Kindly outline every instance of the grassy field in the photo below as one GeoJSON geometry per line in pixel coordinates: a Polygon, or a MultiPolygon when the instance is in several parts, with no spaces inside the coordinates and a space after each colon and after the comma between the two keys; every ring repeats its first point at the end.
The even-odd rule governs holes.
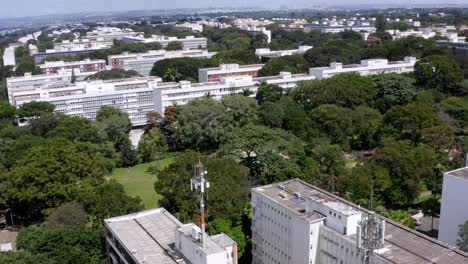
{"type": "Polygon", "coordinates": [[[148,163],[140,164],[130,168],[119,168],[114,170],[111,177],[115,179],[123,185],[128,195],[133,196],[140,196],[144,204],[146,209],[154,208],[158,207],[158,202],[160,197],[154,190],[154,183],[157,179],[156,176],[149,174],[146,170],[151,166],[157,166],[161,168],[164,168],[173,162],[175,158],[169,158],[161,160],[148,163]]]}

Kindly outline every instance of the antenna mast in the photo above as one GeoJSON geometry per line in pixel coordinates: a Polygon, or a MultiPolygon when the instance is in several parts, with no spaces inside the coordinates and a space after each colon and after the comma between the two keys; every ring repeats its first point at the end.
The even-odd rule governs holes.
{"type": "Polygon", "coordinates": [[[200,217],[201,227],[202,231],[201,242],[203,249],[205,246],[205,225],[206,227],[205,218],[205,207],[204,200],[205,188],[208,189],[209,187],[209,183],[205,178],[207,172],[204,169],[204,167],[200,159],[197,164],[195,166],[195,173],[194,178],[191,179],[191,189],[193,193],[199,197],[200,201],[200,217]]]}
{"type": "Polygon", "coordinates": [[[385,222],[384,220],[380,220],[375,214],[375,213],[371,211],[360,221],[357,227],[356,243],[358,248],[363,252],[363,264],[369,264],[373,263],[372,259],[374,252],[374,250],[382,248],[384,244],[385,222]]]}

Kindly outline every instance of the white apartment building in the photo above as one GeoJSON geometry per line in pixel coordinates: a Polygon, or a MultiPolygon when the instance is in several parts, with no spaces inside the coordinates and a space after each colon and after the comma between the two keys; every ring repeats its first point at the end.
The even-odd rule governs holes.
{"type": "Polygon", "coordinates": [[[129,37],[142,36],[145,34],[142,32],[136,32],[131,29],[122,29],[115,27],[98,27],[92,31],[87,32],[86,37],[87,39],[92,40],[96,40],[101,39],[105,41],[121,40],[125,37],[129,37]]]}
{"type": "Polygon", "coordinates": [[[449,40],[437,40],[436,42],[436,46],[441,47],[445,47],[453,49],[462,50],[468,50],[468,41],[467,43],[464,37],[457,37],[459,36],[455,33],[453,34],[446,35],[449,37],[449,40]]]}
{"type": "Polygon", "coordinates": [[[203,32],[203,24],[199,23],[192,23],[184,22],[186,23],[176,24],[174,26],[175,28],[185,30],[190,30],[196,32],[203,32]]]}
{"type": "Polygon", "coordinates": [[[418,31],[410,30],[406,31],[394,30],[386,30],[393,38],[394,40],[403,38],[411,36],[417,37],[421,37],[425,39],[428,39],[436,36],[436,32],[428,31],[424,30],[418,31]]]}
{"type": "Polygon", "coordinates": [[[199,81],[200,83],[207,82],[219,81],[222,77],[237,76],[241,76],[245,75],[255,77],[257,77],[258,72],[265,64],[252,64],[248,65],[230,64],[222,64],[215,68],[204,68],[198,70],[199,81]]]}
{"type": "Polygon", "coordinates": [[[250,35],[254,37],[257,35],[262,34],[266,35],[267,39],[267,43],[270,43],[272,38],[271,33],[271,31],[266,29],[265,27],[258,27],[254,25],[240,25],[239,28],[244,31],[245,31],[250,35]]]}
{"type": "Polygon", "coordinates": [[[207,39],[203,37],[186,36],[185,38],[170,37],[168,36],[153,35],[151,38],[144,38],[143,36],[127,37],[123,37],[122,40],[127,43],[154,43],[156,42],[161,44],[164,49],[170,42],[177,41],[183,43],[183,49],[207,49],[207,39]]]}
{"type": "Polygon", "coordinates": [[[3,65],[6,66],[16,66],[15,49],[17,48],[14,46],[10,46],[6,48],[5,48],[3,56],[3,65]]]}
{"type": "Polygon", "coordinates": [[[103,106],[112,106],[121,110],[128,114],[133,126],[147,125],[147,113],[155,111],[154,96],[154,91],[157,86],[156,83],[162,79],[153,77],[151,78],[138,78],[101,81],[103,80],[77,82],[72,84],[66,81],[54,81],[38,86],[24,86],[19,89],[9,89],[9,99],[11,104],[18,107],[25,103],[36,101],[48,102],[55,105],[55,111],[64,113],[68,115],[91,119],[95,119],[97,111],[103,106]]]}
{"type": "Polygon", "coordinates": [[[75,39],[71,41],[67,40],[63,40],[62,42],[58,43],[54,43],[54,48],[52,49],[56,52],[63,52],[80,50],[95,49],[106,49],[112,47],[113,43],[112,41],[107,41],[101,38],[98,38],[94,40],[86,39],[75,39]]]}
{"type": "Polygon", "coordinates": [[[343,65],[340,63],[335,62],[331,63],[329,67],[318,67],[309,69],[309,74],[316,79],[322,79],[331,77],[338,74],[347,73],[356,73],[364,76],[371,75],[387,73],[405,73],[414,71],[414,66],[417,60],[415,57],[405,57],[403,61],[392,61],[390,62],[386,59],[375,59],[361,60],[361,64],[351,65],[343,65]]]}
{"type": "Polygon", "coordinates": [[[131,214],[107,219],[104,220],[104,226],[109,264],[177,264],[237,264],[237,243],[224,234],[211,236],[205,234],[205,242],[203,247],[200,241],[202,236],[200,228],[194,224],[183,224],[163,208],[159,208],[131,214]]]}
{"type": "Polygon", "coordinates": [[[454,246],[456,246],[456,241],[458,237],[459,226],[464,224],[468,219],[468,202],[466,194],[468,187],[468,167],[465,167],[445,173],[443,177],[443,185],[441,207],[439,229],[439,240],[454,246]]]}
{"type": "Polygon", "coordinates": [[[216,52],[209,52],[206,50],[195,49],[191,50],[169,51],[161,50],[157,50],[151,51],[144,53],[131,53],[125,52],[119,55],[112,55],[108,57],[108,61],[109,65],[113,68],[122,68],[128,70],[133,70],[144,76],[148,76],[150,72],[153,67],[155,62],[165,59],[186,57],[197,58],[210,58],[216,54],[216,52]]]}
{"type": "Polygon", "coordinates": [[[256,49],[255,54],[260,57],[271,58],[293,55],[299,55],[303,54],[308,50],[314,48],[311,46],[299,46],[298,49],[288,50],[277,50],[273,51],[268,48],[260,48],[256,49]]]}
{"type": "MultiPolygon", "coordinates": [[[[300,180],[295,179],[274,184],[253,188],[251,197],[252,213],[252,244],[253,264],[363,264],[363,250],[358,247],[363,240],[356,239],[361,231],[361,220],[370,212],[350,202],[300,180]]],[[[376,214],[383,228],[379,230],[383,247],[374,251],[371,264],[392,264],[463,263],[468,263],[468,254],[452,248],[447,245],[376,214]]]]}
{"type": "Polygon", "coordinates": [[[59,61],[50,61],[52,62],[46,61],[44,64],[38,65],[41,70],[41,74],[54,74],[60,71],[65,70],[74,70],[75,74],[79,72],[81,73],[86,72],[96,72],[106,70],[106,60],[96,60],[84,59],[86,60],[69,62],[59,61]]]}
{"type": "MultiPolygon", "coordinates": [[[[25,73],[24,76],[15,77],[11,77],[6,79],[7,88],[7,92],[9,99],[10,104],[17,106],[14,99],[13,93],[25,91],[32,90],[39,88],[43,86],[52,84],[63,85],[67,85],[71,84],[72,76],[72,70],[61,70],[55,74],[51,74],[31,75],[31,73],[25,73]]],[[[97,72],[76,72],[75,75],[76,80],[79,81],[97,72]]]]}
{"type": "Polygon", "coordinates": [[[183,105],[195,99],[208,95],[215,99],[220,99],[224,96],[232,94],[240,93],[244,90],[249,90],[255,94],[257,90],[257,82],[253,81],[251,76],[240,76],[236,77],[223,77],[220,82],[202,83],[197,83],[193,84],[187,81],[181,81],[178,83],[161,83],[155,91],[155,96],[156,112],[163,113],[165,108],[172,105],[183,105]]]}

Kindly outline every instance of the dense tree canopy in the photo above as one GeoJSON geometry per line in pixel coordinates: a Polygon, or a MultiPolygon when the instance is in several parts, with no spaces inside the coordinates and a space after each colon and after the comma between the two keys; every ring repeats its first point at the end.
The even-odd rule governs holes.
{"type": "Polygon", "coordinates": [[[258,71],[259,76],[271,76],[278,75],[281,71],[288,72],[295,74],[298,73],[304,73],[308,71],[308,64],[302,56],[296,55],[292,55],[288,56],[285,56],[271,59],[264,65],[262,69],[258,71]]]}

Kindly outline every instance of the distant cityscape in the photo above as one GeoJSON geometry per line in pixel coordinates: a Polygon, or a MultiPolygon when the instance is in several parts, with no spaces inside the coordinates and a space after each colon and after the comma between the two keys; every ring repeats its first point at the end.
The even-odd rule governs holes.
{"type": "Polygon", "coordinates": [[[168,263],[217,264],[301,264],[468,263],[468,40],[468,7],[458,4],[436,7],[426,4],[345,5],[298,4],[293,2],[276,7],[231,7],[78,13],[63,14],[0,19],[0,223],[0,263],[68,263],[155,264],[168,263]]]}

